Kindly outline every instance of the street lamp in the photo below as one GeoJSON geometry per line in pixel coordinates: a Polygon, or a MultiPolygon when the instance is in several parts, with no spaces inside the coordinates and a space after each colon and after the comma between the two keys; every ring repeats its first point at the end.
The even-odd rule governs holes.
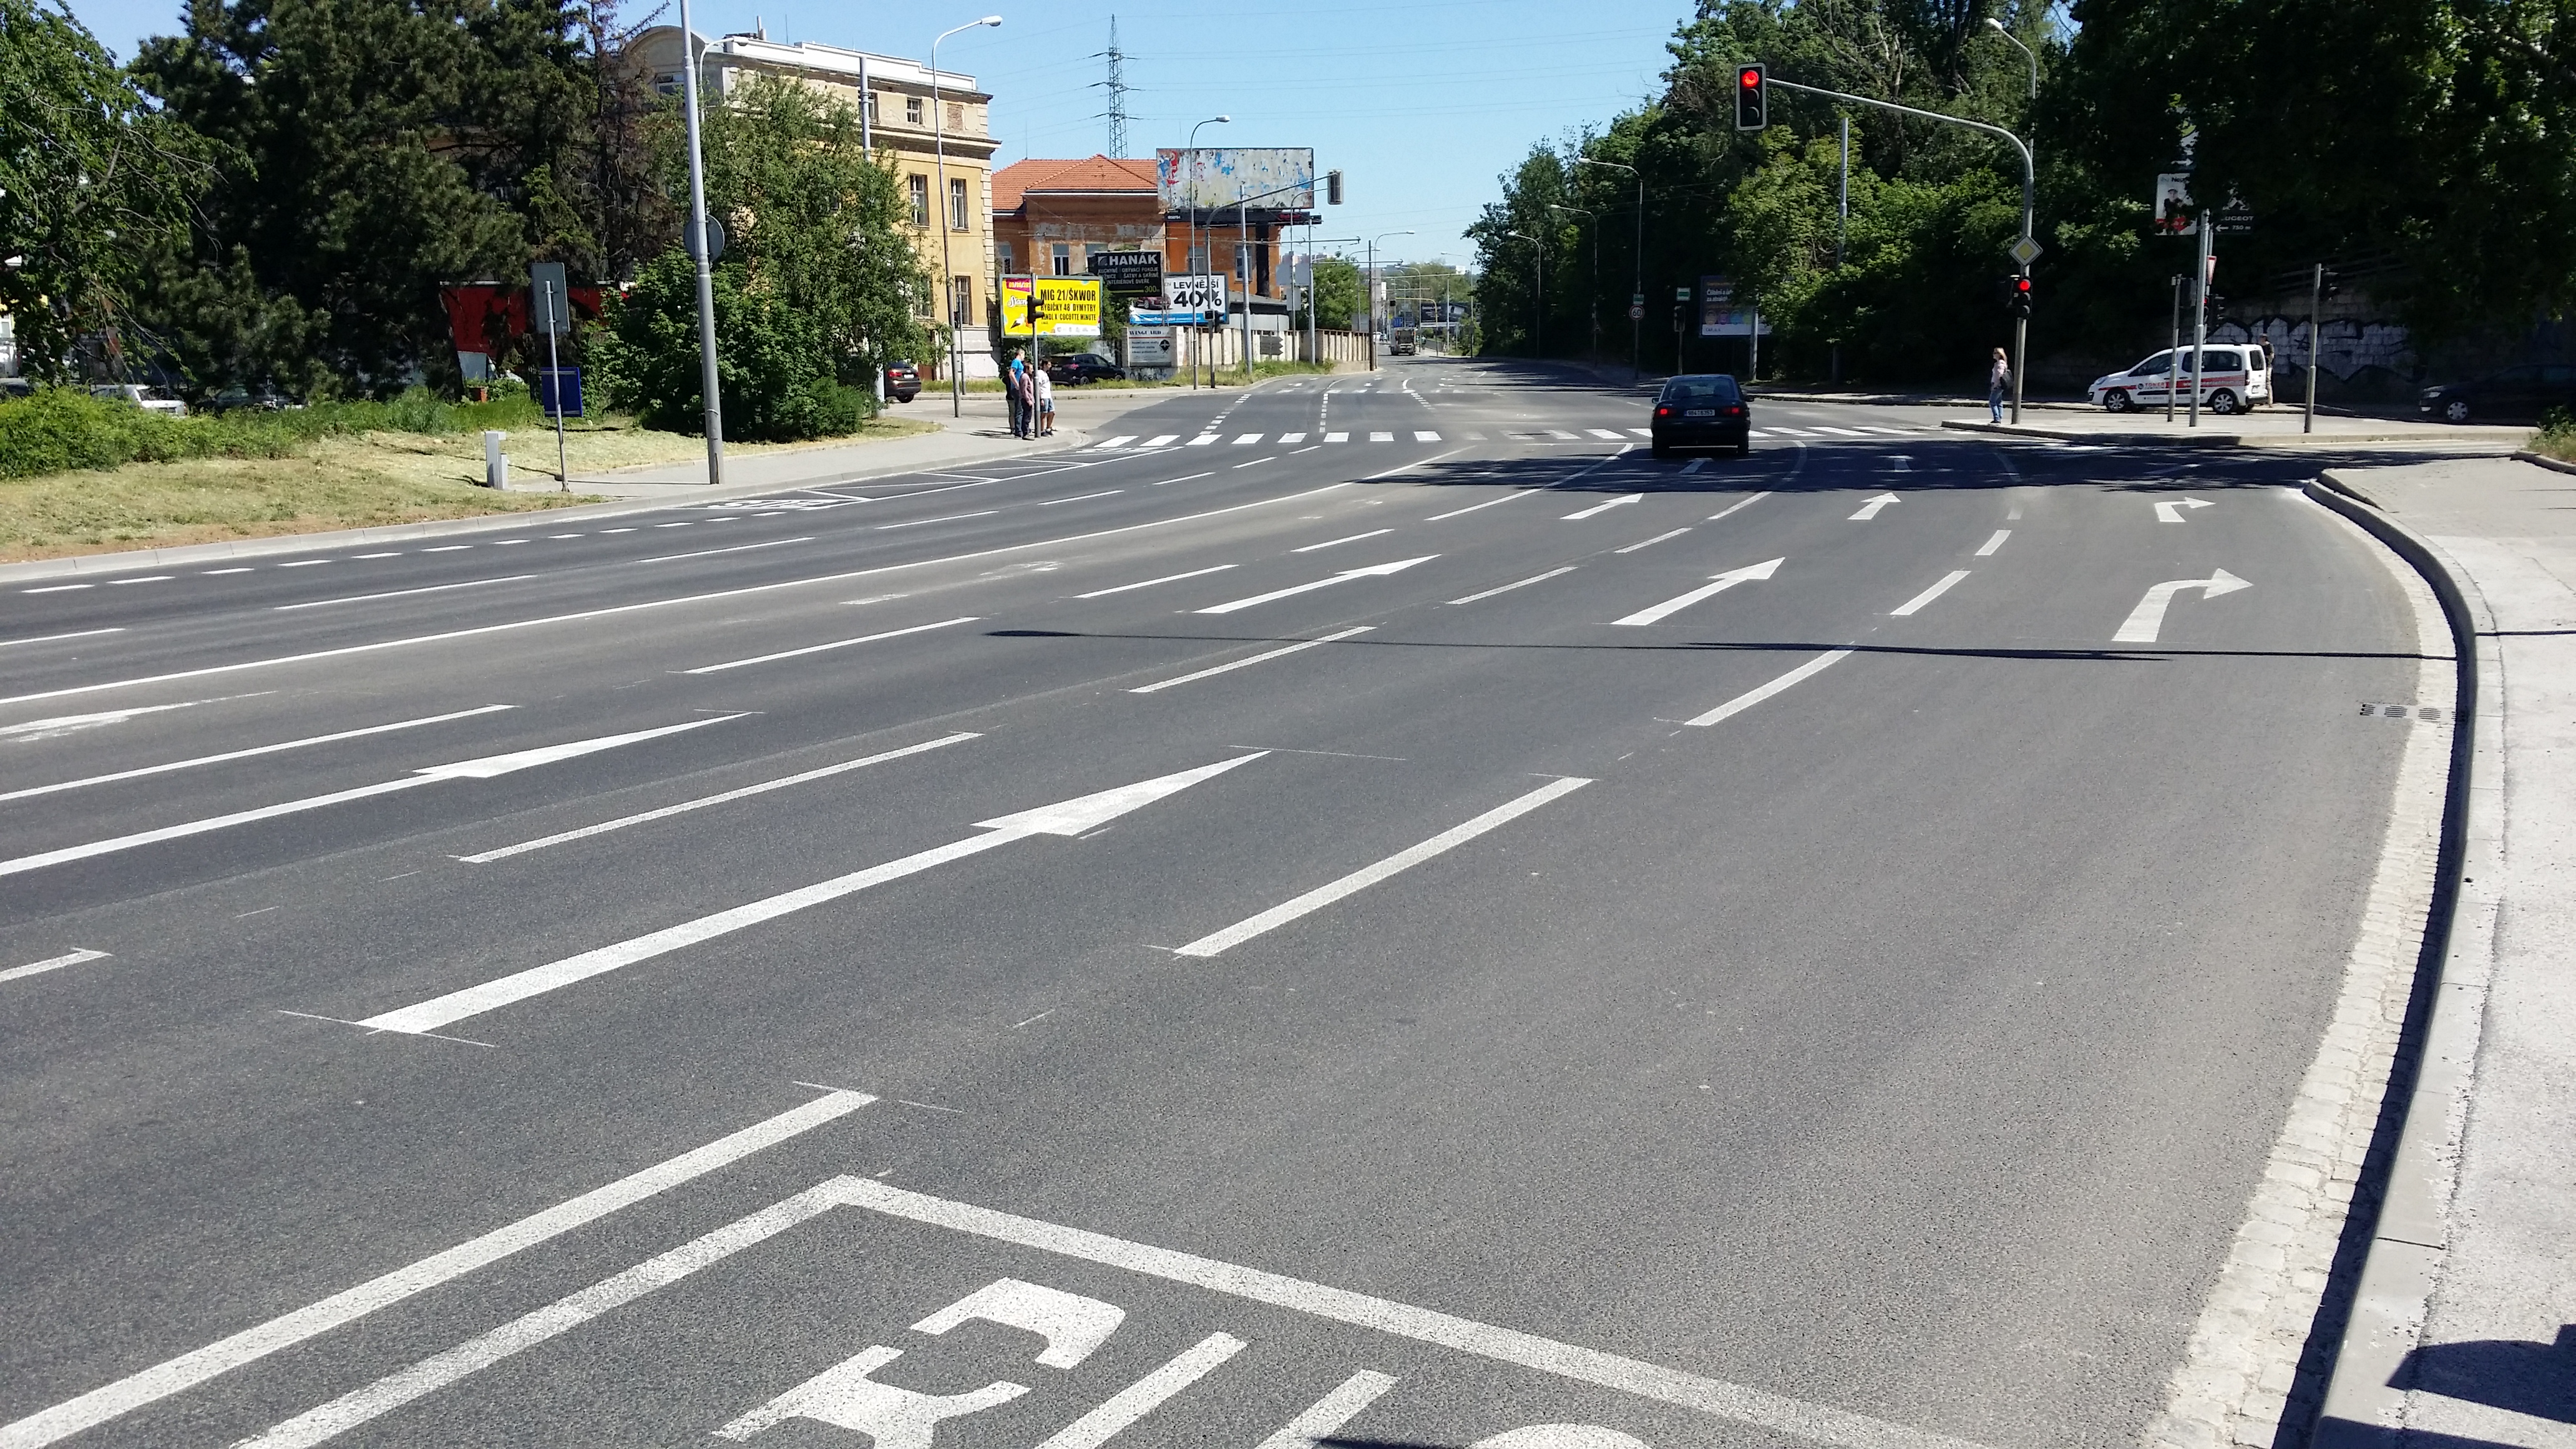
{"type": "Polygon", "coordinates": [[[691,22],[688,0],[681,0],[684,63],[683,72],[686,144],[688,149],[690,253],[694,260],[709,486],[721,485],[723,453],[719,377],[712,290],[712,259],[708,254],[708,232],[700,135],[698,84],[701,59],[691,22]]]}
{"type": "Polygon", "coordinates": [[[1578,157],[1575,164],[1596,166],[1625,171],[1635,177],[1637,186],[1635,250],[1635,271],[1631,305],[1632,335],[1632,387],[1641,377],[1641,351],[1643,291],[1642,282],[1642,227],[1644,211],[1644,190],[1642,173],[1635,167],[1590,157],[1578,157]]]}
{"type": "Polygon", "coordinates": [[[1544,246],[1536,237],[1521,233],[1507,231],[1505,235],[1528,241],[1533,245],[1536,279],[1536,303],[1534,307],[1534,331],[1533,360],[1543,356],[1544,318],[1544,246]]]}
{"type": "Polygon", "coordinates": [[[1377,243],[1389,237],[1417,235],[1415,231],[1408,229],[1383,233],[1371,239],[1368,245],[1368,272],[1364,282],[1364,305],[1369,323],[1369,365],[1372,372],[1377,371],[1377,333],[1380,321],[1377,309],[1377,279],[1375,253],[1377,243]]]}
{"type": "MultiPolygon", "coordinates": [[[[1194,204],[1185,213],[1185,265],[1195,269],[1199,264],[1197,241],[1198,231],[1196,219],[1197,208],[1194,204]]],[[[1190,130],[1187,151],[1195,151],[1196,131],[1207,124],[1231,122],[1230,114],[1220,114],[1194,124],[1190,130]]],[[[1192,387],[1196,389],[1199,367],[1198,348],[1194,345],[1192,352],[1192,387]]],[[[1213,386],[1213,372],[1211,368],[1211,386],[1213,386]]],[[[1198,275],[1194,269],[1191,275],[1198,275]]]]}
{"type": "Polygon", "coordinates": [[[2037,95],[2038,69],[2035,53],[2009,31],[1999,19],[1989,16],[1984,21],[1985,25],[2024,53],[2030,63],[2029,98],[2035,100],[2037,95]]]}
{"type": "Polygon", "coordinates": [[[959,333],[963,320],[954,278],[950,236],[954,223],[944,165],[944,117],[941,106],[937,52],[940,43],[951,36],[978,27],[999,27],[1004,21],[996,14],[944,31],[929,45],[936,174],[938,191],[937,213],[942,244],[943,273],[940,282],[950,320],[950,369],[952,388],[952,416],[962,416],[962,356],[959,333]]]}
{"type": "Polygon", "coordinates": [[[1575,212],[1586,215],[1593,242],[1592,274],[1589,285],[1593,294],[1591,300],[1591,348],[1596,355],[1598,348],[1598,297],[1599,273],[1597,212],[1583,208],[1551,203],[1548,209],[1575,212]]]}

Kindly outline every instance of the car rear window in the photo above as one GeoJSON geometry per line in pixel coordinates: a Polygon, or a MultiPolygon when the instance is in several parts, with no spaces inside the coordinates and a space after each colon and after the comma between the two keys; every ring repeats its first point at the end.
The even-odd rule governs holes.
{"type": "Polygon", "coordinates": [[[1713,376],[1673,379],[1666,384],[1661,401],[1668,403],[1713,403],[1730,404],[1739,400],[1740,395],[1736,381],[1730,376],[1713,376]]]}

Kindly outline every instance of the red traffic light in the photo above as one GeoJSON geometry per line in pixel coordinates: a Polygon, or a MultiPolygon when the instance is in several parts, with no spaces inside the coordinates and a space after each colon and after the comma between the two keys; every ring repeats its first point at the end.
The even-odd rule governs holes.
{"type": "Polygon", "coordinates": [[[1764,71],[1758,67],[1746,67],[1740,69],[1738,82],[1740,87],[1746,90],[1758,90],[1764,83],[1764,71]]]}
{"type": "Polygon", "coordinates": [[[2018,294],[2029,295],[2033,289],[2032,279],[2026,276],[2021,276],[2014,279],[2014,289],[2018,294]]]}

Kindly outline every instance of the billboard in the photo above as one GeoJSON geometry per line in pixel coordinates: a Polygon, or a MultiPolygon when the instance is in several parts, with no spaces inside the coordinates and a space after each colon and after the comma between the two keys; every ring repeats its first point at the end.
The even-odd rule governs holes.
{"type": "Polygon", "coordinates": [[[1167,148],[1156,151],[1158,203],[1166,210],[1217,210],[1243,202],[1274,210],[1305,210],[1315,205],[1313,152],[1311,148],[1167,148]]]}
{"type": "Polygon", "coordinates": [[[1004,276],[1001,294],[1002,333],[1007,337],[1096,338],[1101,335],[1101,282],[1096,278],[1004,276]]]}
{"type": "Polygon", "coordinates": [[[2167,173],[2158,175],[2150,224],[2151,230],[2161,234],[2180,236],[2197,235],[2198,221],[2189,192],[2190,175],[2186,173],[2167,173]]]}
{"type": "Polygon", "coordinates": [[[1159,252],[1147,251],[1094,252],[1087,256],[1088,273],[1104,282],[1105,291],[1112,297],[1151,296],[1160,294],[1163,286],[1163,258],[1159,252]]]}
{"type": "Polygon", "coordinates": [[[1228,310],[1228,279],[1220,273],[1176,275],[1166,278],[1165,293],[1171,311],[1205,313],[1221,319],[1228,310]]]}
{"type": "MultiPolygon", "coordinates": [[[[1755,324],[1754,308],[1735,299],[1731,278],[1721,275],[1702,276],[1699,291],[1700,317],[1698,335],[1708,337],[1752,335],[1755,324]]],[[[1768,322],[1761,322],[1761,335],[1769,336],[1772,330],[1768,322]]]]}

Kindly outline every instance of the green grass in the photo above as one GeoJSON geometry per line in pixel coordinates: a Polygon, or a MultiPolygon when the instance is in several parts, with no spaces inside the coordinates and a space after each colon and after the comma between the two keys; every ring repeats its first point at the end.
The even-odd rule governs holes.
{"type": "Polygon", "coordinates": [[[2530,451],[2559,461],[2576,462],[2576,415],[2561,407],[2553,409],[2544,416],[2541,428],[2533,435],[2528,446],[2530,451]]]}
{"type": "Polygon", "coordinates": [[[222,415],[171,418],[70,388],[46,388],[25,399],[0,403],[0,478],[33,477],[76,470],[114,468],[128,463],[217,458],[279,458],[299,455],[321,439],[373,432],[403,433],[442,437],[484,429],[535,429],[543,420],[534,399],[523,392],[484,403],[449,403],[420,387],[389,401],[331,403],[273,412],[242,410],[222,415]]]}

